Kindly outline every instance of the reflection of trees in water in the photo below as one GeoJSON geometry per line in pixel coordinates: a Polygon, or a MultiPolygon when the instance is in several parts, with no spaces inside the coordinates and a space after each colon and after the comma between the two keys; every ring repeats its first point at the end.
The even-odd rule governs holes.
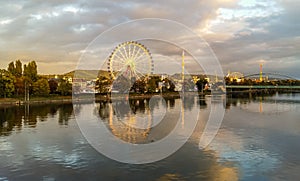
{"type": "Polygon", "coordinates": [[[198,101],[197,102],[200,107],[200,109],[204,109],[207,108],[207,103],[206,102],[205,95],[199,95],[198,101]]]}
{"type": "Polygon", "coordinates": [[[239,104],[247,104],[252,101],[257,99],[257,96],[253,95],[255,94],[247,93],[242,93],[240,94],[236,94],[228,95],[226,98],[226,109],[230,109],[231,105],[232,106],[236,107],[239,104]]]}
{"type": "Polygon", "coordinates": [[[22,106],[6,107],[0,108],[0,135],[9,135],[14,130],[20,130],[24,127],[34,128],[39,121],[46,121],[48,117],[53,117],[58,115],[58,123],[60,124],[67,125],[70,118],[73,112],[73,108],[72,104],[46,104],[44,105],[26,105],[22,106]]]}
{"type": "MultiPolygon", "coordinates": [[[[160,104],[159,98],[158,100],[150,102],[150,98],[147,98],[143,99],[139,99],[119,100],[114,100],[112,103],[114,112],[118,117],[122,118],[126,117],[129,113],[135,114],[139,113],[143,114],[147,112],[148,109],[152,110],[155,109],[159,109],[161,105],[162,106],[166,106],[162,108],[164,108],[171,109],[175,107],[175,102],[176,98],[165,98],[166,104],[160,104]]],[[[109,117],[109,106],[110,102],[105,101],[101,101],[98,104],[99,106],[98,110],[100,118],[105,119],[109,117]]],[[[190,109],[194,106],[194,98],[189,98],[186,102],[190,101],[190,103],[186,103],[186,107],[190,109]],[[189,100],[191,99],[192,101],[189,100]]]]}
{"type": "Polygon", "coordinates": [[[105,101],[99,102],[99,106],[97,106],[99,114],[103,121],[107,123],[107,127],[114,135],[123,140],[127,142],[134,143],[145,143],[150,142],[155,140],[159,140],[169,134],[170,132],[175,126],[178,120],[178,116],[180,116],[180,110],[175,113],[177,114],[165,112],[167,113],[162,118],[161,122],[152,128],[153,120],[153,110],[170,109],[175,107],[175,99],[169,98],[165,100],[166,104],[165,105],[161,97],[152,97],[152,99],[147,98],[143,99],[133,99],[113,100],[112,103],[105,101]],[[142,124],[144,129],[140,129],[133,126],[134,125],[139,125],[142,124]]]}
{"type": "Polygon", "coordinates": [[[182,96],[182,97],[184,101],[183,100],[184,109],[191,111],[195,104],[195,96],[182,96]]]}
{"type": "Polygon", "coordinates": [[[99,102],[99,106],[98,110],[95,110],[99,112],[99,114],[100,118],[105,119],[109,118],[109,113],[110,115],[109,110],[109,103],[106,101],[101,101],[99,102]]]}
{"type": "Polygon", "coordinates": [[[167,99],[166,98],[167,105],[166,103],[167,107],[167,108],[171,108],[171,109],[175,107],[175,99],[173,98],[169,99],[171,98],[167,99]]]}
{"type": "Polygon", "coordinates": [[[73,114],[73,106],[67,105],[68,104],[64,104],[60,106],[58,110],[59,114],[58,115],[58,120],[60,125],[68,125],[68,122],[71,117],[73,114]]]}
{"type": "Polygon", "coordinates": [[[12,129],[15,127],[19,130],[22,125],[22,117],[16,109],[7,108],[3,108],[1,109],[0,110],[0,135],[9,135],[12,129]]]}

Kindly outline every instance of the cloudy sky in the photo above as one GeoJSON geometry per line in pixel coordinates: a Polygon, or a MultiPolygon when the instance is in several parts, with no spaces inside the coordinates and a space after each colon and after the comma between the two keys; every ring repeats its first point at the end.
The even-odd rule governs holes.
{"type": "Polygon", "coordinates": [[[9,62],[19,59],[25,62],[32,60],[37,61],[39,74],[64,73],[75,69],[80,57],[90,42],[103,32],[116,25],[132,20],[143,18],[160,18],[173,20],[184,24],[206,40],[219,60],[225,74],[228,70],[248,73],[257,73],[259,69],[259,63],[263,63],[264,70],[270,72],[278,72],[291,75],[300,78],[300,27],[299,14],[300,0],[192,0],[185,2],[178,0],[152,1],[124,0],[98,0],[84,1],[54,0],[50,1],[34,0],[29,1],[17,0],[6,1],[0,0],[0,68],[6,68],[9,62]]]}

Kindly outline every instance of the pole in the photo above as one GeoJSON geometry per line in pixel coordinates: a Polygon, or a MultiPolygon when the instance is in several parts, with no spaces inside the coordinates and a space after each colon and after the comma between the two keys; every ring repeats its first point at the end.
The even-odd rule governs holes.
{"type": "Polygon", "coordinates": [[[262,64],[260,64],[260,82],[264,81],[263,80],[263,76],[262,73],[263,75],[262,68],[262,64]]]}
{"type": "Polygon", "coordinates": [[[185,64],[184,60],[185,56],[184,49],[182,52],[182,90],[184,94],[184,68],[185,64]]]}
{"type": "Polygon", "coordinates": [[[27,82],[25,80],[25,85],[24,98],[24,102],[28,101],[27,100],[27,82]]]}

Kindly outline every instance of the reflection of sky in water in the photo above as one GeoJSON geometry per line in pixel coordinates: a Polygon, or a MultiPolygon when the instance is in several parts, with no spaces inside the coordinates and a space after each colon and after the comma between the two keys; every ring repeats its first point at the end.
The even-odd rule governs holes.
{"type": "Polygon", "coordinates": [[[227,112],[224,118],[221,129],[209,148],[213,150],[218,154],[220,162],[224,162],[229,161],[234,163],[239,169],[243,179],[255,180],[260,179],[270,180],[281,178],[286,178],[283,180],[294,180],[299,177],[299,172],[295,172],[296,165],[293,163],[299,163],[300,159],[298,155],[300,148],[299,143],[300,133],[299,110],[300,106],[299,101],[299,95],[293,99],[293,95],[278,95],[271,97],[265,97],[261,98],[257,97],[253,100],[242,99],[228,100],[236,103],[227,112]]]}
{"type": "MultiPolygon", "coordinates": [[[[258,112],[260,101],[259,97],[254,100],[244,99],[239,100],[239,104],[230,107],[227,111],[217,136],[205,151],[198,149],[199,136],[185,144],[178,152],[166,159],[149,165],[130,165],[117,163],[99,154],[86,142],[76,124],[74,117],[70,117],[67,125],[63,126],[59,124],[59,113],[54,113],[50,116],[44,116],[44,123],[38,116],[36,127],[28,127],[22,121],[22,127],[18,131],[15,127],[8,136],[0,136],[0,180],[31,180],[68,180],[68,178],[82,180],[89,178],[100,180],[129,180],[127,178],[141,180],[146,177],[150,180],[163,179],[177,179],[196,180],[202,178],[209,180],[216,178],[223,180],[234,180],[234,178],[242,180],[298,180],[300,160],[299,154],[300,126],[299,116],[300,112],[299,96],[287,95],[278,95],[273,97],[266,97],[262,100],[263,110],[268,114],[262,114],[258,112]],[[276,110],[288,110],[281,112],[277,114],[276,110]],[[275,100],[278,107],[274,106],[275,100]]],[[[200,117],[205,122],[209,113],[210,101],[206,101],[208,108],[200,108],[200,117]]],[[[168,114],[181,109],[179,100],[171,102],[176,106],[166,108],[168,114]]],[[[135,115],[144,114],[144,106],[139,106],[135,115]]],[[[87,110],[82,105],[81,114],[87,110]]],[[[187,117],[189,112],[188,106],[185,110],[187,117]]],[[[159,111],[158,107],[154,107],[153,111],[159,111]]],[[[166,107],[159,102],[159,107],[166,107]]],[[[199,127],[198,131],[199,135],[201,131],[199,127]]],[[[166,105],[171,104],[168,100],[166,105]]],[[[169,122],[165,123],[170,126],[169,122]]]]}
{"type": "Polygon", "coordinates": [[[27,162],[32,158],[36,161],[48,162],[57,163],[62,165],[66,168],[74,168],[74,169],[83,167],[87,165],[87,162],[83,156],[83,145],[87,144],[84,140],[80,134],[72,134],[72,132],[78,131],[76,126],[73,121],[73,126],[69,126],[67,133],[65,127],[57,128],[57,115],[52,118],[48,118],[47,126],[44,126],[42,122],[36,126],[39,128],[37,130],[27,129],[23,129],[23,133],[21,138],[18,134],[14,134],[10,137],[5,139],[5,137],[0,138],[1,147],[0,148],[1,155],[6,155],[6,157],[2,157],[1,162],[5,164],[7,168],[9,167],[16,172],[26,168],[27,162]]]}
{"type": "Polygon", "coordinates": [[[49,146],[45,145],[43,146],[39,144],[35,144],[32,148],[31,146],[31,153],[36,159],[41,161],[46,160],[54,162],[57,162],[64,165],[66,167],[79,168],[85,166],[86,166],[87,163],[81,161],[81,157],[78,152],[80,152],[80,150],[75,149],[70,152],[71,153],[66,153],[65,151],[61,149],[57,146],[49,146]]]}
{"type": "Polygon", "coordinates": [[[241,108],[245,110],[253,112],[270,114],[271,113],[280,113],[290,111],[292,111],[296,109],[296,106],[292,104],[284,103],[282,103],[273,101],[271,102],[253,102],[245,104],[240,105],[241,108]]]}
{"type": "Polygon", "coordinates": [[[275,100],[280,100],[291,101],[300,103],[297,101],[300,101],[300,93],[292,93],[290,94],[277,94],[274,96],[270,97],[266,97],[266,99],[275,100]]]}
{"type": "Polygon", "coordinates": [[[288,112],[296,110],[297,106],[296,105],[300,103],[300,96],[297,96],[297,94],[286,94],[280,95],[276,94],[275,96],[269,97],[259,97],[249,102],[244,102],[242,103],[238,102],[238,106],[247,111],[253,112],[257,112],[265,114],[270,114],[288,112]]]}
{"type": "Polygon", "coordinates": [[[210,145],[209,148],[216,151],[220,162],[233,162],[234,165],[238,167],[243,177],[249,177],[255,175],[259,175],[271,171],[276,168],[280,165],[280,161],[276,153],[272,153],[262,147],[262,145],[258,145],[262,138],[258,138],[257,136],[255,140],[249,140],[241,138],[226,130],[222,130],[223,133],[219,134],[210,145]]]}

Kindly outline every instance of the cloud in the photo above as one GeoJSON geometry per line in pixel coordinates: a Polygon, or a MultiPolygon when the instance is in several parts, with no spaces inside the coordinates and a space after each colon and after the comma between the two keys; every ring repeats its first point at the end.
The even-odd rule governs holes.
{"type": "MultiPolygon", "coordinates": [[[[229,69],[244,72],[251,72],[257,70],[257,65],[250,63],[262,59],[271,62],[268,66],[280,72],[280,67],[274,65],[283,61],[290,62],[291,67],[286,66],[284,71],[300,77],[299,73],[295,72],[294,66],[299,66],[299,25],[297,17],[299,16],[297,6],[299,2],[290,0],[286,1],[277,1],[265,0],[261,1],[231,0],[215,0],[211,1],[197,0],[191,0],[188,4],[178,0],[150,1],[125,0],[101,1],[94,0],[90,1],[74,1],[62,0],[46,1],[33,0],[29,1],[12,1],[0,3],[0,50],[1,68],[5,68],[9,62],[18,59],[37,60],[40,73],[63,73],[74,69],[83,51],[90,42],[101,33],[114,25],[138,18],[161,18],[174,20],[184,24],[206,39],[215,52],[221,63],[225,72],[229,69]],[[62,65],[57,67],[57,62],[62,65]]],[[[177,51],[165,47],[160,56],[168,56],[172,58],[177,51]]],[[[132,30],[131,34],[142,30],[132,30]]]]}

